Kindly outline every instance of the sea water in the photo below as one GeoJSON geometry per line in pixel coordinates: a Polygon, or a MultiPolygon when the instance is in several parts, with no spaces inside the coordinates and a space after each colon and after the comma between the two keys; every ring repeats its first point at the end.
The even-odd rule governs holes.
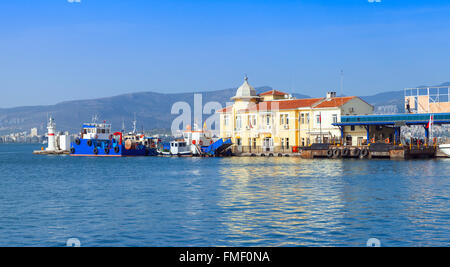
{"type": "Polygon", "coordinates": [[[75,238],[84,246],[365,246],[368,239],[373,238],[380,240],[382,246],[448,246],[450,242],[450,159],[398,161],[386,160],[305,160],[298,158],[168,158],[154,157],[108,158],[33,155],[32,150],[40,149],[40,145],[0,145],[0,246],[65,246],[68,239],[75,238]]]}

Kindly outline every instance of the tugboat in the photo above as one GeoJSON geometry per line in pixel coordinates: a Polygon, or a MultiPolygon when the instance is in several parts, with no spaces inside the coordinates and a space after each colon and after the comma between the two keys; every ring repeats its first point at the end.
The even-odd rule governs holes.
{"type": "Polygon", "coordinates": [[[110,157],[139,156],[155,156],[158,154],[156,148],[159,139],[146,138],[145,135],[129,134],[124,137],[122,132],[117,132],[113,133],[111,130],[111,124],[94,122],[92,123],[86,123],[83,125],[80,137],[75,139],[75,142],[71,143],[70,156],[87,156],[110,157]]]}

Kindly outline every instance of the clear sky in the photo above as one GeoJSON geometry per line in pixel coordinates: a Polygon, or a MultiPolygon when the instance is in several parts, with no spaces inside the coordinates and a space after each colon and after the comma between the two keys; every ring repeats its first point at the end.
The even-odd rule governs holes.
{"type": "Polygon", "coordinates": [[[301,1],[211,0],[196,1],[180,0],[83,0],[79,3],[72,3],[68,0],[0,0],[0,107],[51,104],[67,100],[94,98],[141,91],[174,92],[186,92],[221,89],[240,86],[244,73],[248,73],[250,83],[255,86],[267,85],[281,90],[319,96],[330,90],[340,91],[340,69],[345,71],[344,94],[361,96],[425,84],[436,84],[450,80],[450,2],[431,0],[383,0],[379,3],[371,0],[305,0],[301,1]]]}

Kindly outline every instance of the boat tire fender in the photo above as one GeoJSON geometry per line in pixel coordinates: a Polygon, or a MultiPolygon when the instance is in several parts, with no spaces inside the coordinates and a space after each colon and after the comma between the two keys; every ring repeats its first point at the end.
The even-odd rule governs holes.
{"type": "Polygon", "coordinates": [[[71,155],[72,154],[75,154],[75,148],[72,147],[70,150],[71,155]]]}
{"type": "Polygon", "coordinates": [[[329,149],[328,148],[327,155],[330,159],[333,155],[333,150],[329,149]]]}
{"type": "Polygon", "coordinates": [[[82,144],[81,143],[81,140],[78,138],[75,139],[75,144],[78,145],[82,144]]]}
{"type": "Polygon", "coordinates": [[[96,156],[99,152],[97,147],[95,147],[93,151],[96,156]]]}
{"type": "Polygon", "coordinates": [[[89,147],[92,146],[92,140],[88,140],[87,143],[87,144],[89,147]]]}
{"type": "Polygon", "coordinates": [[[341,155],[341,150],[340,149],[337,149],[333,150],[333,156],[336,157],[340,157],[341,155]]]}
{"type": "Polygon", "coordinates": [[[369,154],[369,150],[365,148],[361,151],[361,156],[363,157],[367,157],[369,154]]]}
{"type": "Polygon", "coordinates": [[[350,151],[348,148],[344,148],[342,151],[342,156],[347,157],[349,155],[350,151]]]}
{"type": "Polygon", "coordinates": [[[115,154],[116,153],[119,153],[120,151],[120,149],[117,145],[114,149],[115,154]]]}
{"type": "Polygon", "coordinates": [[[110,153],[110,149],[109,148],[105,148],[104,150],[105,154],[109,154],[110,153]]]}

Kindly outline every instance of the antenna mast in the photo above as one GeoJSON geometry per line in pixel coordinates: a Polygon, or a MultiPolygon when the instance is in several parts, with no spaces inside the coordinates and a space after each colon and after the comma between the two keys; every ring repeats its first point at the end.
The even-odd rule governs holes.
{"type": "Polygon", "coordinates": [[[96,114],[95,113],[92,117],[92,121],[93,123],[97,123],[98,119],[98,115],[96,114]]]}
{"type": "Polygon", "coordinates": [[[133,128],[133,132],[135,135],[136,131],[136,122],[137,124],[136,117],[136,113],[134,113],[133,128]]]}

